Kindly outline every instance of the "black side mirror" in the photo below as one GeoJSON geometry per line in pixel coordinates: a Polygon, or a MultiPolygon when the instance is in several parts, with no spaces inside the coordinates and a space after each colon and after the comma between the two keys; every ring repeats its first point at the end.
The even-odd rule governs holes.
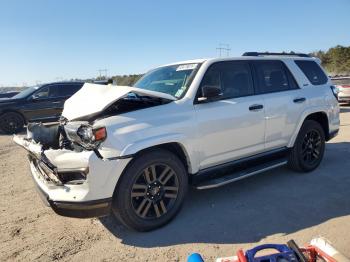
{"type": "Polygon", "coordinates": [[[206,85],[202,87],[202,97],[200,97],[198,98],[198,102],[206,102],[214,100],[216,100],[222,97],[222,95],[223,95],[220,87],[218,86],[212,86],[206,85]]]}

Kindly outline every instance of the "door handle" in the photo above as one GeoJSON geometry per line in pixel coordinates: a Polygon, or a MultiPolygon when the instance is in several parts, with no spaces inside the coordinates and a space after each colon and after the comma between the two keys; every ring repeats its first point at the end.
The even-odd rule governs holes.
{"type": "Polygon", "coordinates": [[[249,110],[252,111],[261,111],[259,110],[263,109],[263,105],[259,104],[255,104],[250,106],[249,105],[249,110]]]}
{"type": "Polygon", "coordinates": [[[307,100],[306,99],[305,97],[298,97],[300,98],[296,98],[292,101],[295,103],[302,103],[307,100]]]}
{"type": "Polygon", "coordinates": [[[52,104],[60,104],[62,102],[59,101],[55,101],[57,102],[52,102],[52,104]]]}

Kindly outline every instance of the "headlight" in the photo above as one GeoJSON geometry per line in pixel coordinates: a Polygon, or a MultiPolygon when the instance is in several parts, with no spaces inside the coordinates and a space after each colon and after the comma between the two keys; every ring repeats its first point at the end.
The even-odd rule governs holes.
{"type": "Polygon", "coordinates": [[[84,147],[87,149],[94,149],[100,145],[106,138],[107,136],[107,132],[105,127],[93,127],[89,125],[83,125],[78,128],[77,133],[80,139],[79,143],[84,147]]]}

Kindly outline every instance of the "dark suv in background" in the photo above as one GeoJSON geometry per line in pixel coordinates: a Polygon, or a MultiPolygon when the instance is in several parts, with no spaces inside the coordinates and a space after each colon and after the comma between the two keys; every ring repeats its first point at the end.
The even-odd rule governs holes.
{"type": "Polygon", "coordinates": [[[48,122],[57,121],[59,118],[63,109],[64,102],[75,93],[84,85],[84,82],[59,82],[30,87],[24,90],[13,97],[6,99],[0,99],[0,130],[7,134],[11,134],[19,132],[28,122],[36,121],[39,122],[48,122]]]}

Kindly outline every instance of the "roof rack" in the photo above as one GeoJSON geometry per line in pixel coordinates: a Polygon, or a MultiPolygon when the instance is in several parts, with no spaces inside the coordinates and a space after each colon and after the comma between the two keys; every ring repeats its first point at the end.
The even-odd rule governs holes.
{"type": "Polygon", "coordinates": [[[307,54],[299,53],[283,53],[285,52],[279,53],[261,52],[246,52],[241,56],[289,56],[306,57],[311,57],[307,54]]]}

